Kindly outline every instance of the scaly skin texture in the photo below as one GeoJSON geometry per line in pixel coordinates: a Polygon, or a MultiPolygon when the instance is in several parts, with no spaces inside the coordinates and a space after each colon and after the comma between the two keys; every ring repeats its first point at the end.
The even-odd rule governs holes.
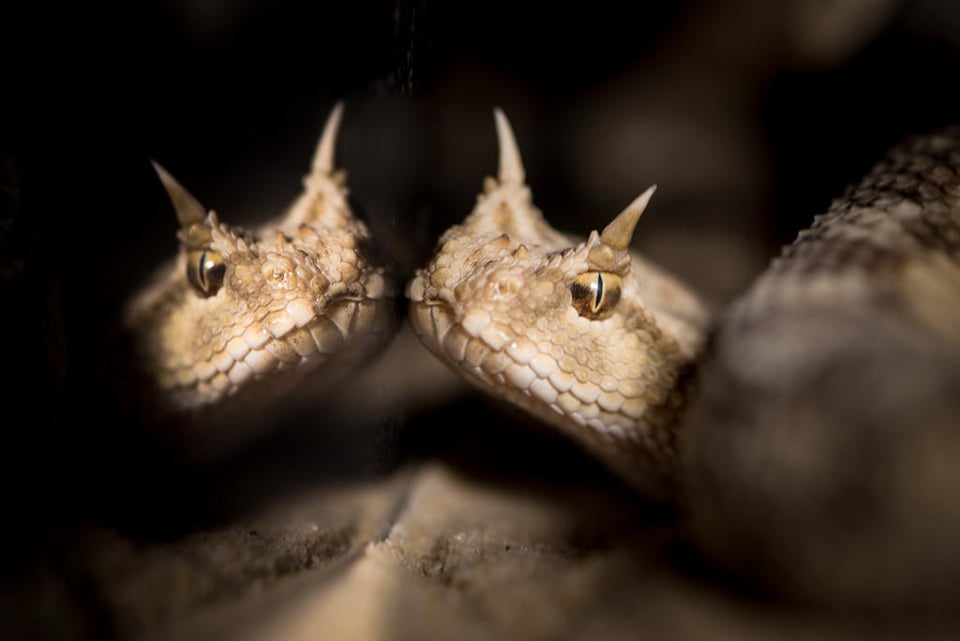
{"type": "Polygon", "coordinates": [[[339,104],[331,115],[317,149],[312,171],[304,180],[304,191],[281,218],[251,232],[222,223],[214,212],[201,207],[164,169],[156,168],[176,208],[181,225],[179,253],[128,306],[125,323],[135,338],[144,368],[160,405],[177,413],[223,407],[227,399],[244,399],[243,407],[254,407],[266,400],[278,400],[308,372],[329,379],[370,354],[382,342],[390,327],[392,286],[383,267],[372,263],[369,230],[349,209],[344,173],[334,170],[332,160],[341,109],[339,104]]]}
{"type": "Polygon", "coordinates": [[[749,290],[722,314],[700,368],[700,393],[692,407],[684,445],[689,508],[701,548],[722,565],[776,590],[811,601],[884,608],[896,606],[955,608],[960,599],[960,558],[956,547],[960,534],[960,217],[960,128],[912,139],[890,151],[860,183],[853,186],[791,244],[749,290]]]}
{"type": "Polygon", "coordinates": [[[507,400],[577,439],[620,475],[652,499],[668,498],[674,494],[677,417],[685,402],[680,379],[686,366],[697,356],[709,315],[693,292],[627,248],[635,225],[653,191],[649,189],[604,230],[581,241],[553,230],[533,204],[513,137],[506,118],[496,111],[501,156],[498,180],[489,178],[473,212],[462,222],[443,233],[432,261],[417,272],[407,288],[412,326],[425,345],[458,373],[488,393],[507,400]]]}

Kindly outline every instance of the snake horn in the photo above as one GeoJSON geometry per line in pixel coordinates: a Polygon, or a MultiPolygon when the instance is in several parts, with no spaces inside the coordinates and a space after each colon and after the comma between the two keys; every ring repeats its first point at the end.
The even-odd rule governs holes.
{"type": "Polygon", "coordinates": [[[153,167],[174,207],[179,222],[182,228],[186,229],[205,220],[208,210],[168,172],[156,161],[151,160],[153,167]]]}
{"type": "Polygon", "coordinates": [[[328,118],[314,155],[311,171],[315,174],[331,174],[334,168],[334,153],[336,140],[339,129],[343,107],[343,101],[338,101],[333,108],[328,118]]]}
{"type": "Polygon", "coordinates": [[[495,108],[494,112],[499,146],[499,163],[498,178],[500,183],[509,182],[522,185],[525,180],[525,175],[523,165],[514,135],[508,119],[500,108],[495,108]]]}
{"type": "Polygon", "coordinates": [[[616,249],[624,250],[629,247],[637,223],[655,191],[657,186],[653,185],[646,190],[625,208],[611,223],[606,226],[600,236],[600,240],[606,245],[616,249]]]}

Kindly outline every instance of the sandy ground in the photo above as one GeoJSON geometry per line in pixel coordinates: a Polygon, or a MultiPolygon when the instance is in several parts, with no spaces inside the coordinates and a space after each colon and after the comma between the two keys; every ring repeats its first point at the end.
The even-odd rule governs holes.
{"type": "Polygon", "coordinates": [[[376,482],[305,492],[259,515],[164,542],[138,542],[114,530],[94,528],[74,532],[56,555],[57,565],[32,578],[33,588],[20,601],[23,627],[4,638],[243,639],[519,639],[948,639],[960,632],[958,622],[826,611],[789,604],[746,589],[707,571],[685,543],[683,517],[653,511],[607,482],[552,482],[475,476],[440,462],[427,462],[398,471],[376,482]]]}

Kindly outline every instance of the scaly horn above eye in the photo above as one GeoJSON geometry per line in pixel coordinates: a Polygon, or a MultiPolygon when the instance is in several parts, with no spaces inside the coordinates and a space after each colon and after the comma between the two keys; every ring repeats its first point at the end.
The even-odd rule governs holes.
{"type": "Polygon", "coordinates": [[[156,161],[151,162],[158,176],[174,207],[179,222],[182,228],[187,229],[193,225],[204,222],[207,215],[207,209],[191,194],[168,172],[156,161]]]}
{"type": "Polygon", "coordinates": [[[522,186],[525,180],[524,168],[513,132],[508,120],[501,109],[495,107],[494,111],[499,147],[499,162],[498,179],[501,184],[511,182],[522,186]]]}
{"type": "Polygon", "coordinates": [[[646,190],[631,203],[609,224],[605,228],[599,237],[602,243],[615,249],[625,250],[629,248],[636,225],[656,189],[656,184],[646,190]]]}
{"type": "Polygon", "coordinates": [[[317,174],[331,174],[334,169],[334,152],[343,109],[343,102],[339,101],[334,106],[326,122],[322,135],[315,152],[312,165],[312,173],[317,174]]]}

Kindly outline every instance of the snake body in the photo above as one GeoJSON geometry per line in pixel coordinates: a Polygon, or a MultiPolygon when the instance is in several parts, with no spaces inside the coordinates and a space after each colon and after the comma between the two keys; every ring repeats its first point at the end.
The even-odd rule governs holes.
{"type": "Polygon", "coordinates": [[[435,256],[407,285],[411,325],[427,347],[468,380],[493,395],[509,401],[577,439],[615,471],[651,497],[667,497],[673,492],[678,411],[683,407],[682,380],[684,370],[698,355],[709,318],[705,307],[687,287],[629,249],[634,228],[654,189],[646,190],[601,232],[593,230],[584,241],[555,231],[532,203],[515,139],[504,114],[495,112],[501,159],[497,179],[490,178],[471,215],[441,236],[435,256]]]}
{"type": "Polygon", "coordinates": [[[959,600],[960,560],[956,546],[960,533],[960,252],[960,127],[908,139],[888,152],[860,182],[853,185],[789,245],[745,293],[730,305],[719,319],[700,366],[698,394],[693,400],[684,445],[688,500],[700,547],[725,567],[760,580],[764,585],[813,601],[887,608],[894,605],[955,607],[959,600]]]}
{"type": "Polygon", "coordinates": [[[252,231],[223,224],[215,212],[207,210],[159,165],[154,165],[176,210],[180,225],[180,251],[129,304],[124,320],[136,340],[138,353],[158,404],[170,412],[187,415],[216,407],[216,415],[233,402],[239,407],[260,409],[280,401],[308,375],[328,380],[367,358],[389,333],[393,286],[384,268],[373,260],[369,229],[350,211],[344,173],[334,169],[333,156],[342,109],[339,103],[329,116],[302,193],[280,218],[252,231]]]}

